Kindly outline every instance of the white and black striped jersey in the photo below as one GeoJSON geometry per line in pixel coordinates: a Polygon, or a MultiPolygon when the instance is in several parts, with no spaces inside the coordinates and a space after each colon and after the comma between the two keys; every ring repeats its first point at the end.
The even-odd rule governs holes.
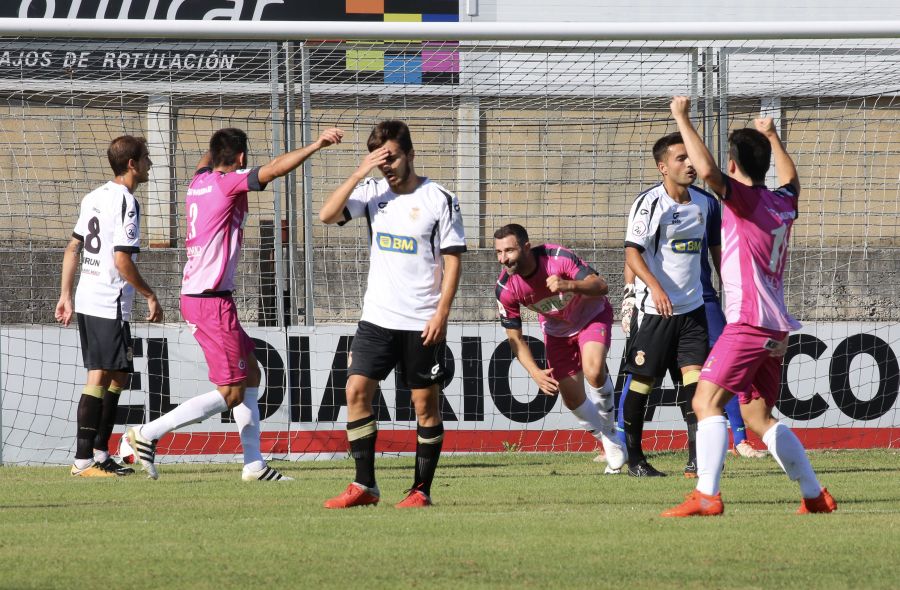
{"type": "MultiPolygon", "coordinates": [[[[628,222],[625,245],[639,250],[650,271],[663,288],[672,304],[674,314],[686,313],[703,305],[703,289],[701,281],[701,258],[702,246],[708,224],[716,218],[710,204],[711,195],[693,186],[689,187],[690,203],[678,203],[668,195],[663,184],[659,184],[639,195],[632,206],[628,222]]],[[[651,314],[658,314],[648,287],[640,278],[635,278],[637,305],[641,311],[651,314]]]]}
{"type": "Polygon", "coordinates": [[[394,193],[386,180],[369,178],[354,189],[346,204],[341,225],[354,218],[366,217],[370,237],[370,264],[363,311],[361,319],[384,328],[399,330],[422,330],[437,310],[443,274],[442,254],[465,252],[466,248],[463,223],[457,198],[442,186],[425,178],[413,193],[399,195],[394,193]]]}
{"type": "Polygon", "coordinates": [[[134,289],[119,273],[115,264],[115,252],[130,253],[134,261],[139,250],[140,234],[140,207],[127,187],[110,181],[85,196],[81,204],[80,215],[72,235],[83,243],[81,274],[75,296],[75,311],[82,314],[111,319],[130,320],[134,293],[134,289]]]}

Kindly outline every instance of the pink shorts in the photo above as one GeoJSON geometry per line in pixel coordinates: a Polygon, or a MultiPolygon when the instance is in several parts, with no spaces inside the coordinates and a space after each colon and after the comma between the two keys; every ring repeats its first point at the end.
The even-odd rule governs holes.
{"type": "Polygon", "coordinates": [[[607,304],[603,310],[575,335],[568,337],[560,337],[545,335],[545,349],[548,366],[553,369],[554,378],[559,380],[582,372],[581,349],[587,342],[600,342],[609,350],[611,342],[611,327],[613,319],[613,314],[611,306],[607,304]]]}
{"type": "Polygon", "coordinates": [[[738,396],[740,404],[746,404],[755,399],[762,398],[770,408],[774,406],[779,396],[782,373],[782,357],[771,357],[769,347],[785,338],[787,332],[757,327],[742,323],[726,324],[726,326],[709,355],[701,371],[700,379],[711,382],[738,396]]]}
{"type": "Polygon", "coordinates": [[[195,297],[181,295],[181,314],[190,327],[203,352],[209,368],[208,375],[210,381],[217,385],[230,385],[244,380],[247,376],[246,357],[255,351],[255,344],[242,328],[238,319],[235,305],[231,296],[195,297]]]}

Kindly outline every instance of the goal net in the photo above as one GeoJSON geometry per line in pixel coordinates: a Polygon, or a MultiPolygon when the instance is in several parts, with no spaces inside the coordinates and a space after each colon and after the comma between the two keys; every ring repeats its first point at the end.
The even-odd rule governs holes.
{"type": "MultiPolygon", "coordinates": [[[[249,197],[251,208],[235,295],[242,323],[255,340],[264,375],[260,398],[264,452],[275,458],[324,458],[346,454],[344,390],[348,350],[365,293],[369,241],[365,222],[325,227],[315,217],[322,200],[359,165],[372,124],[387,117],[409,122],[419,171],[459,195],[468,246],[448,336],[450,375],[441,394],[447,452],[594,450],[596,446],[557,398],[542,395],[511,355],[498,320],[493,288],[499,271],[491,235],[511,221],[527,227],[533,243],[552,242],[570,247],[608,280],[614,310],[621,304],[625,219],[635,196],[661,180],[649,150],[656,139],[675,130],[667,109],[672,94],[689,94],[705,141],[719,157],[728,131],[772,115],[803,180],[802,211],[793,232],[786,284],[788,308],[805,326],[791,337],[777,412],[813,448],[900,446],[898,403],[900,335],[897,287],[900,192],[900,56],[895,38],[673,41],[545,40],[364,41],[304,40],[215,41],[0,37],[0,360],[1,366],[0,461],[11,464],[68,463],[74,450],[76,406],[85,379],[76,330],[54,324],[63,248],[72,233],[81,197],[111,177],[104,153],[111,138],[127,133],[148,138],[153,164],[150,181],[137,190],[144,220],[139,268],[159,295],[167,315],[165,325],[147,325],[142,298],[137,298],[133,325],[135,372],[122,398],[114,440],[131,424],[141,423],[210,388],[201,350],[177,314],[186,223],[183,201],[187,184],[212,132],[228,125],[248,131],[251,166],[310,141],[324,128],[339,125],[345,132],[343,144],[318,153],[298,172],[249,197]]],[[[240,453],[239,436],[226,413],[163,438],[159,451],[163,461],[230,461],[240,453]]],[[[415,419],[408,390],[397,388],[391,374],[376,394],[380,452],[401,453],[415,450],[415,419]]],[[[686,439],[673,385],[667,377],[653,393],[644,434],[646,449],[682,449],[686,439]]],[[[623,335],[616,324],[607,366],[621,390],[623,335]]],[[[526,314],[525,332],[540,363],[545,356],[537,318],[526,314]]]]}

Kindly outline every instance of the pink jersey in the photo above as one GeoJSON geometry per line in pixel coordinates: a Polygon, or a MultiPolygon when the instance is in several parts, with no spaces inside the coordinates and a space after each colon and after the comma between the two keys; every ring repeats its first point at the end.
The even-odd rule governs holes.
{"type": "Polygon", "coordinates": [[[800,328],[801,324],[787,312],[784,297],[783,275],[788,255],[788,244],[792,225],[798,214],[798,193],[792,185],[786,185],[772,191],[762,186],[748,186],[726,177],[726,193],[723,197],[721,273],[726,306],[725,312],[728,323],[742,322],[757,327],[787,332],[800,328]]]}
{"type": "Polygon", "coordinates": [[[186,198],[187,220],[187,236],[186,240],[187,260],[183,273],[182,294],[191,295],[207,292],[224,292],[234,290],[234,276],[240,257],[244,226],[248,213],[247,191],[264,189],[258,178],[258,168],[222,173],[203,167],[195,175],[189,187],[186,198]]]}
{"type": "Polygon", "coordinates": [[[538,313],[542,329],[545,335],[557,337],[568,337],[576,335],[609,305],[606,297],[585,297],[575,293],[553,293],[546,287],[546,279],[554,274],[565,280],[580,280],[597,273],[570,250],[558,245],[546,244],[531,249],[538,267],[530,276],[510,275],[505,269],[500,273],[495,292],[498,303],[501,324],[506,328],[521,328],[520,306],[524,306],[538,313]]]}

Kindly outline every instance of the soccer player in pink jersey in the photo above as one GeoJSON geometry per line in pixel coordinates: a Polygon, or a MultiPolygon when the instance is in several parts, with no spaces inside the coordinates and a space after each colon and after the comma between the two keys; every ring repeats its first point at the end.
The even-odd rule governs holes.
{"type": "Polygon", "coordinates": [[[724,508],[718,486],[727,449],[728,435],[723,410],[730,397],[738,395],[745,424],[760,437],[789,478],[800,484],[802,499],[798,513],[831,512],[837,508],[834,499],[819,483],[801,443],[789,428],[771,415],[779,394],[784,344],[790,331],[801,326],[786,310],[783,287],[783,274],[788,255],[787,246],[792,225],[797,216],[800,187],[796,167],[780,141],[771,118],[756,119],[754,129],[740,129],[730,133],[727,172],[720,170],[689,119],[690,102],[687,97],[675,96],[670,108],[697,173],[723,201],[722,283],[725,294],[727,324],[704,365],[693,404],[697,418],[698,476],[696,488],[683,503],[662,513],[665,517],[708,516],[723,514],[724,508]],[[773,153],[780,187],[772,191],[764,185],[773,153]]]}
{"type": "Polygon", "coordinates": [[[606,370],[606,357],[611,341],[612,308],[606,297],[608,285],[602,277],[570,250],[556,244],[544,244],[532,248],[526,229],[519,224],[507,224],[494,233],[497,260],[504,268],[499,275],[495,292],[498,303],[501,325],[505,328],[512,352],[542,391],[549,395],[560,394],[566,407],[576,416],[579,425],[600,441],[604,449],[607,463],[606,473],[619,473],[627,458],[624,447],[618,439],[613,414],[613,384],[606,370]],[[538,313],[544,336],[548,368],[542,369],[537,363],[523,337],[520,306],[524,306],[538,313]],[[589,382],[589,395],[585,395],[584,378],[589,382]]]}
{"type": "Polygon", "coordinates": [[[260,451],[260,422],[258,404],[260,373],[254,352],[255,346],[240,324],[232,294],[235,284],[234,277],[240,256],[244,224],[249,213],[247,192],[263,190],[272,181],[291,172],[319,150],[341,141],[344,132],[335,128],[324,131],[317,141],[305,147],[283,154],[262,167],[247,168],[248,139],[245,132],[234,127],[216,131],[210,141],[209,152],[201,159],[187,192],[187,261],[183,275],[181,311],[203,351],[209,368],[209,378],[217,387],[184,403],[146,425],[127,429],[127,435],[149,477],[157,480],[158,474],[154,463],[157,440],[169,432],[231,409],[239,431],[244,455],[243,481],[283,481],[291,479],[267,465],[260,451]]]}

